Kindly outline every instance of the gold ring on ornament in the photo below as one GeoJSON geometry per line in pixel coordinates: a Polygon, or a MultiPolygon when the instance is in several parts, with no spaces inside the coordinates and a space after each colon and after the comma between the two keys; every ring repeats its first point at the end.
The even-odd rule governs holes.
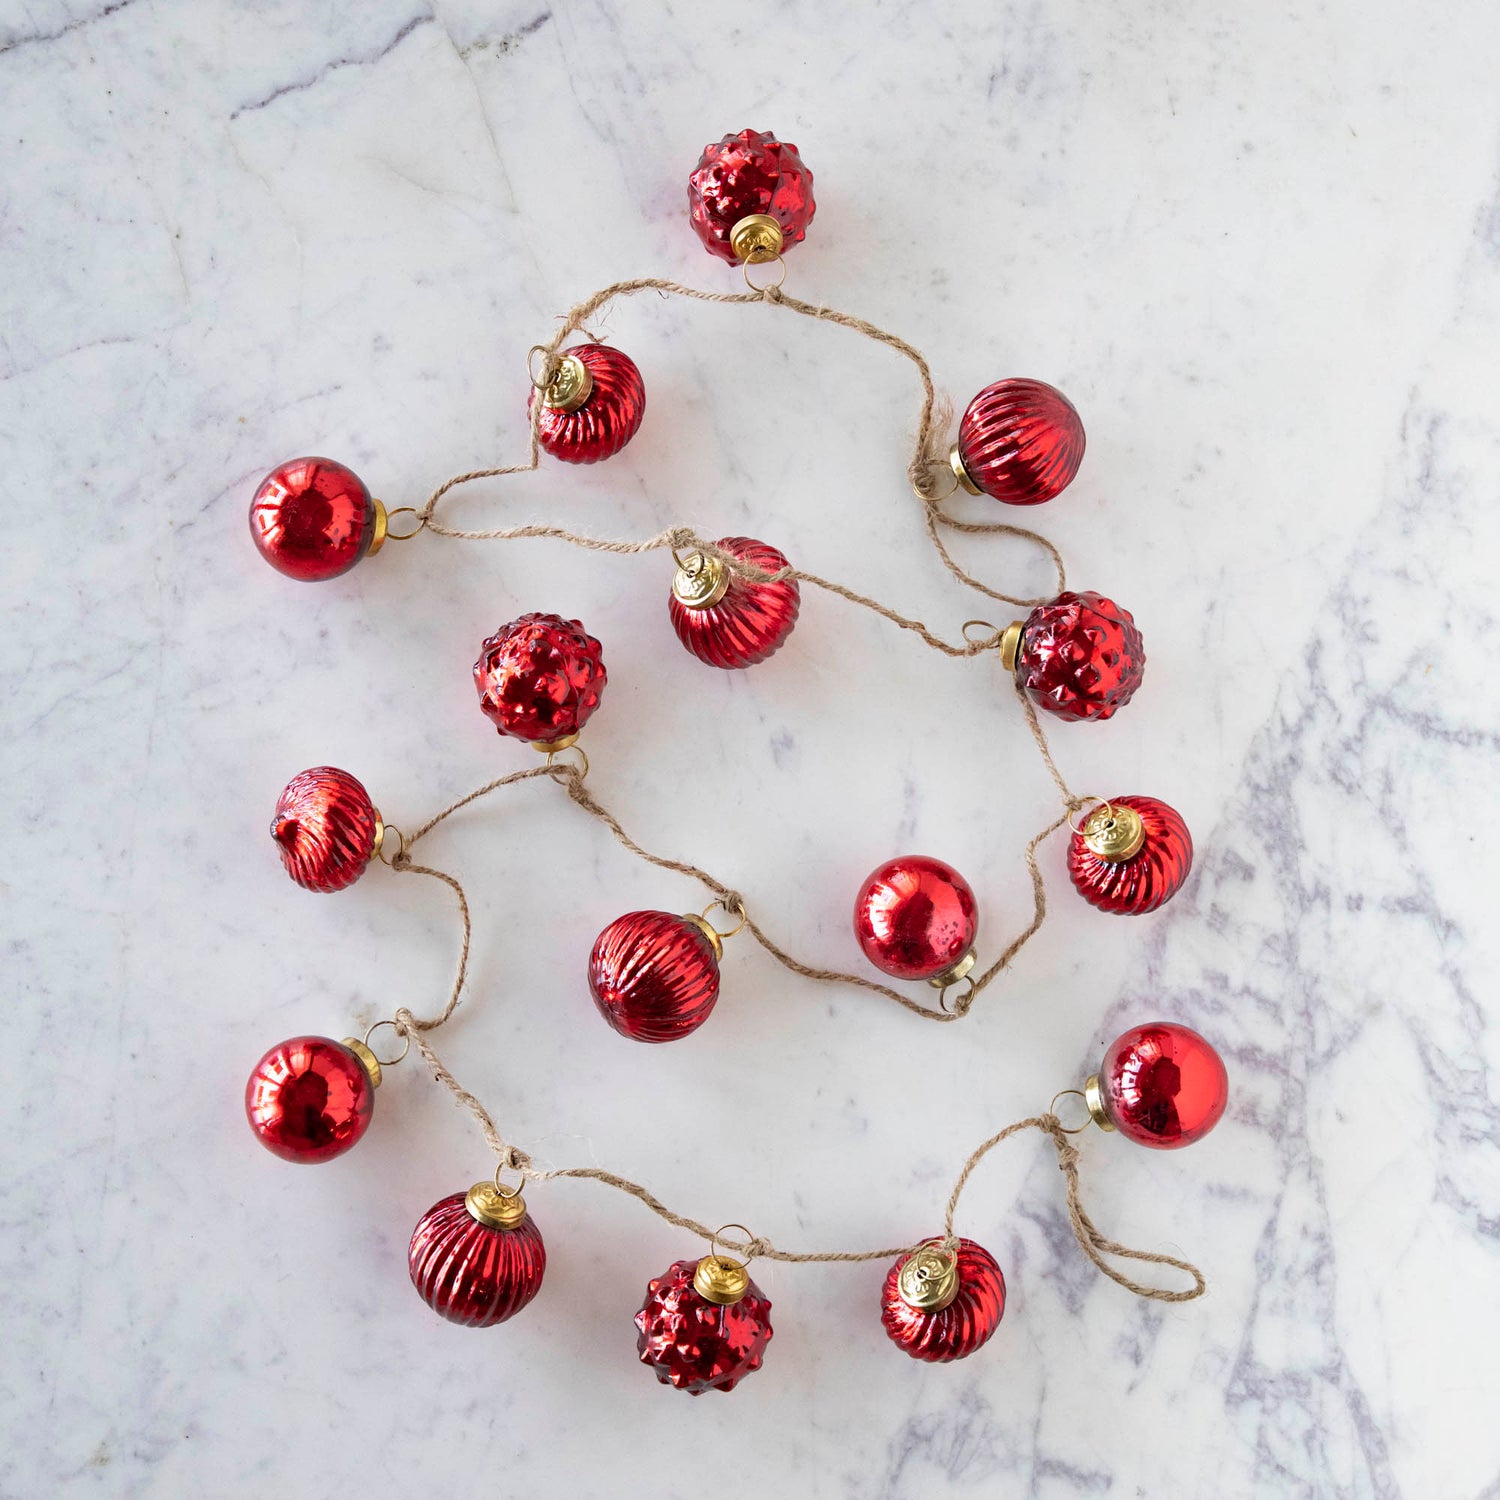
{"type": "Polygon", "coordinates": [[[389,867],[394,868],[396,860],[401,858],[407,854],[408,848],[405,836],[400,829],[387,822],[382,822],[381,834],[376,853],[378,858],[389,867]],[[399,846],[393,856],[387,857],[390,841],[393,834],[399,846]]]}
{"type": "Polygon", "coordinates": [[[418,535],[428,525],[428,518],[424,516],[414,507],[399,507],[393,510],[388,511],[386,535],[388,540],[400,542],[411,539],[418,535]],[[397,515],[410,514],[418,518],[416,525],[410,530],[399,532],[390,529],[390,523],[397,515]]]}
{"type": "Polygon", "coordinates": [[[962,1005],[962,1009],[954,1009],[948,1005],[948,993],[952,985],[944,985],[939,993],[938,1002],[941,1009],[949,1015],[958,1016],[965,1014],[976,992],[976,987],[972,978],[966,975],[963,981],[969,987],[955,998],[955,1005],[962,1005]]]}
{"type": "Polygon", "coordinates": [[[742,273],[746,284],[752,292],[760,294],[779,289],[785,282],[787,271],[785,260],[780,254],[762,261],[745,261],[742,266],[742,273]],[[770,264],[773,259],[779,268],[779,278],[774,282],[762,286],[753,281],[750,274],[751,264],[770,264]]]}
{"type": "MultiPolygon", "coordinates": [[[[1112,809],[1113,805],[1109,800],[1098,796],[1090,795],[1081,799],[1083,804],[1096,804],[1089,808],[1088,816],[1091,817],[1102,809],[1112,809]]],[[[1084,830],[1074,820],[1081,808],[1071,809],[1068,815],[1068,825],[1072,832],[1080,837],[1084,836],[1084,830]]],[[[1081,820],[1086,824],[1089,818],[1081,820]]]]}
{"type": "MultiPolygon", "coordinates": [[[[410,1048],[411,1039],[409,1034],[403,1034],[403,1046],[401,1052],[395,1057],[389,1060],[376,1058],[381,1067],[390,1067],[395,1065],[405,1058],[410,1048]]],[[[364,1040],[365,1047],[369,1047],[371,1037],[382,1027],[391,1027],[394,1031],[398,1029],[395,1022],[389,1019],[375,1022],[367,1031],[364,1040]]]]}
{"type": "Polygon", "coordinates": [[[916,481],[912,481],[911,488],[916,497],[928,504],[936,506],[949,498],[958,490],[958,481],[947,461],[939,459],[930,459],[925,466],[929,471],[937,469],[947,476],[950,487],[939,492],[928,492],[919,487],[916,481]]]}
{"type": "Polygon", "coordinates": [[[538,344],[531,346],[527,356],[527,366],[530,383],[539,391],[545,391],[550,383],[552,376],[555,372],[554,362],[559,357],[553,352],[548,350],[546,346],[538,344]],[[538,377],[533,368],[534,356],[542,353],[544,360],[542,377],[538,377]]]}
{"type": "MultiPolygon", "coordinates": [[[[738,934],[749,924],[749,918],[741,904],[740,909],[740,919],[737,925],[727,932],[720,932],[714,928],[716,936],[723,941],[738,934]]],[[[727,916],[733,916],[733,912],[727,903],[721,898],[717,898],[706,907],[699,916],[706,921],[709,913],[718,908],[723,910],[727,916]]],[[[735,1227],[746,1228],[742,1225],[724,1227],[735,1227]]]]}
{"type": "Polygon", "coordinates": [[[556,763],[556,759],[559,755],[566,754],[569,750],[576,751],[581,764],[575,767],[567,764],[559,765],[559,769],[576,772],[580,779],[586,778],[589,772],[590,766],[589,758],[581,746],[575,743],[558,750],[550,750],[546,752],[546,766],[551,769],[556,763]]]}
{"type": "Polygon", "coordinates": [[[986,620],[972,619],[965,622],[961,628],[961,634],[968,645],[980,651],[998,647],[1003,631],[986,620]],[[977,639],[969,634],[971,627],[981,627],[990,634],[985,637],[977,639]]]}
{"type": "MultiPolygon", "coordinates": [[[[727,1223],[719,1227],[712,1235],[710,1241],[710,1255],[717,1257],[720,1238],[726,1230],[738,1228],[743,1232],[746,1240],[746,1248],[737,1252],[746,1255],[747,1260],[754,1258],[748,1252],[748,1245],[756,1238],[746,1225],[735,1223],[727,1223]]],[[[726,1250],[731,1248],[725,1245],[726,1250]]]]}
{"type": "Polygon", "coordinates": [[[500,1182],[500,1174],[504,1167],[504,1162],[497,1162],[492,1180],[497,1193],[504,1199],[509,1200],[519,1197],[521,1193],[521,1187],[508,1187],[500,1182]]]}
{"type": "MultiPolygon", "coordinates": [[[[1060,1091],[1054,1095],[1049,1105],[1049,1114],[1056,1118],[1056,1103],[1061,1098],[1071,1096],[1076,1097],[1083,1101],[1087,1108],[1087,1097],[1081,1090],[1069,1088],[1060,1091]]],[[[1063,1133],[1069,1135],[1081,1133],[1089,1128],[1089,1124],[1093,1124],[1092,1113],[1081,1126],[1070,1127],[1064,1126],[1059,1119],[1059,1127],[1063,1133]]]]}

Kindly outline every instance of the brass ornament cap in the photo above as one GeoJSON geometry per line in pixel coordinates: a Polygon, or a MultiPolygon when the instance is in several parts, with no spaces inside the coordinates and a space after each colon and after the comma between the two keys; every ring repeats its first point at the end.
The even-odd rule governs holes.
{"type": "Polygon", "coordinates": [[[1116,1128],[1108,1114],[1098,1074],[1092,1076],[1085,1082],[1084,1097],[1091,1119],[1105,1132],[1114,1132],[1116,1128]]]}
{"type": "Polygon", "coordinates": [[[465,1207],[472,1218],[485,1227],[493,1229],[515,1229],[527,1216],[527,1207],[519,1191],[503,1192],[492,1179],[473,1184],[466,1194],[465,1207]]]}
{"type": "Polygon", "coordinates": [[[672,589],[673,596],[686,607],[692,609],[708,609],[723,600],[730,586],[731,570],[718,559],[695,551],[689,554],[679,566],[673,578],[672,589]]]}
{"type": "Polygon", "coordinates": [[[930,1242],[914,1251],[901,1266],[897,1280],[897,1289],[903,1301],[913,1308],[926,1312],[938,1312],[951,1305],[960,1290],[957,1253],[930,1242]]]}
{"type": "Polygon", "coordinates": [[[940,990],[957,983],[967,976],[975,966],[977,959],[976,950],[972,948],[955,963],[940,973],[931,977],[928,982],[932,987],[940,990]]]}
{"type": "Polygon", "coordinates": [[[373,508],[373,518],[371,539],[366,551],[366,556],[374,556],[385,543],[388,533],[388,512],[383,502],[375,498],[372,502],[373,508]]]}
{"type": "Polygon", "coordinates": [[[575,412],[587,402],[593,390],[593,377],[585,363],[575,355],[567,354],[560,357],[558,365],[542,391],[542,400],[547,407],[566,413],[575,412]]]}
{"type": "Polygon", "coordinates": [[[700,931],[708,941],[714,953],[716,961],[721,961],[723,957],[723,945],[722,936],[707,920],[704,916],[694,913],[683,913],[681,919],[700,931]]]}
{"type": "Polygon", "coordinates": [[[557,753],[572,747],[577,743],[580,737],[578,733],[572,733],[552,741],[536,740],[529,741],[531,747],[543,753],[557,753]]]}
{"type": "Polygon", "coordinates": [[[1081,828],[1081,837],[1091,852],[1108,863],[1121,863],[1134,857],[1143,847],[1146,835],[1145,825],[1140,813],[1128,805],[1106,803],[1093,810],[1081,828]]]}
{"type": "Polygon", "coordinates": [[[382,1065],[368,1046],[361,1040],[354,1038],[343,1038],[341,1044],[354,1053],[369,1077],[373,1087],[378,1088],[381,1084],[383,1076],[382,1065]]]}
{"type": "Polygon", "coordinates": [[[1015,674],[1021,639],[1024,628],[1024,621],[1012,621],[1001,633],[999,648],[1003,667],[1008,672],[1015,674]]]}
{"type": "Polygon", "coordinates": [[[773,260],[782,253],[784,237],[780,223],[772,216],[758,213],[746,216],[735,223],[730,230],[730,246],[739,261],[755,264],[773,260]]]}
{"type": "Polygon", "coordinates": [[[958,443],[954,443],[949,449],[949,464],[960,487],[968,493],[977,496],[983,492],[972,479],[963,461],[958,443]]]}
{"type": "Polygon", "coordinates": [[[706,1300],[720,1306],[734,1305],[745,1296],[750,1286],[750,1279],[744,1264],[729,1257],[715,1254],[710,1254],[699,1260],[693,1278],[694,1289],[706,1300]]]}

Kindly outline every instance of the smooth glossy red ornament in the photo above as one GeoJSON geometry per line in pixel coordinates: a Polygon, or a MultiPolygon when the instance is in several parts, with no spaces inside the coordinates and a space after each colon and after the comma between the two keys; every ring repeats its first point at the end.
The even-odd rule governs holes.
{"type": "Polygon", "coordinates": [[[636,911],[620,917],[601,932],[590,954],[588,975],[590,992],[602,1016],[621,1035],[646,1043],[670,1042],[694,1032],[710,1015],[718,999],[721,941],[703,918],[660,911],[636,911]]]}
{"type": "Polygon", "coordinates": [[[904,856],[882,865],[863,882],[854,905],[854,932],[864,954],[879,970],[895,978],[946,984],[961,979],[972,965],[977,923],[977,905],[970,885],[953,867],[929,856],[904,856]]]}
{"type": "Polygon", "coordinates": [[[748,1276],[743,1293],[727,1305],[708,1299],[698,1289],[697,1275],[702,1262],[689,1259],[676,1261],[664,1275],[649,1281],[644,1302],[634,1320],[639,1332],[637,1345],[640,1360],[654,1371],[659,1381],[695,1396],[708,1390],[729,1391],[748,1374],[759,1368],[773,1331],[769,1319],[771,1303],[748,1276]]]}
{"type": "Polygon", "coordinates": [[[1085,451],[1085,431],[1076,409],[1060,391],[1041,381],[1011,378],[988,386],[973,399],[961,419],[958,441],[950,452],[950,464],[961,486],[973,494],[984,493],[1009,505],[1033,505],[1046,502],[1062,492],[1076,475],[1085,451]]]}
{"type": "Polygon", "coordinates": [[[960,1239],[954,1252],[944,1252],[937,1239],[898,1259],[889,1269],[881,1293],[881,1323],[891,1340],[910,1357],[930,1362],[948,1362],[966,1357],[994,1336],[1003,1315],[1007,1291],[1000,1267],[988,1251],[969,1239],[960,1239]]]}
{"type": "Polygon", "coordinates": [[[1020,626],[1013,662],[1016,680],[1037,707],[1066,719],[1103,722],[1128,702],[1142,682],[1145,659],[1143,641],[1128,610],[1094,592],[1065,592],[1050,602],[1036,607],[1020,626]]]}
{"type": "Polygon", "coordinates": [[[538,439],[543,449],[556,459],[575,464],[593,464],[618,453],[639,430],[645,411],[644,383],[638,367],[624,352],[611,346],[590,342],[563,349],[557,371],[544,389],[532,392],[531,402],[541,401],[543,406],[538,428],[538,439]]]}
{"type": "Polygon", "coordinates": [[[363,784],[349,773],[329,765],[302,771],[288,783],[278,800],[270,831],[277,844],[285,871],[300,887],[328,894],[348,887],[363,874],[375,852],[382,833],[382,822],[363,784]]]}
{"type": "Polygon", "coordinates": [[[552,614],[530,613],[510,623],[484,642],[473,672],[482,710],[502,734],[525,740],[542,749],[572,742],[598,706],[607,680],[600,643],[585,632],[580,623],[552,614]]]}
{"type": "Polygon", "coordinates": [[[324,1162],[345,1153],[358,1141],[370,1124],[380,1067],[360,1043],[310,1035],[291,1038],[269,1049],[253,1068],[245,1090],[245,1109],[251,1128],[264,1147],[285,1160],[303,1164],[324,1162]]]}
{"type": "Polygon", "coordinates": [[[502,1194],[492,1182],[481,1182],[465,1193],[456,1193],[439,1201],[420,1218],[410,1240],[408,1262],[411,1281],[425,1302],[443,1318],[465,1327],[490,1327],[510,1319],[530,1303],[541,1289],[546,1262],[543,1239],[518,1194],[502,1194]]]}
{"type": "MultiPolygon", "coordinates": [[[[795,577],[775,582],[757,582],[742,577],[719,560],[696,552],[688,555],[674,577],[669,603],[671,623],[681,643],[701,662],[725,669],[743,668],[761,662],[778,650],[794,628],[800,608],[800,590],[795,577]]],[[[788,567],[787,558],[776,548],[748,537],[719,538],[717,546],[744,562],[769,574],[788,567]]]]}
{"type": "Polygon", "coordinates": [[[802,241],[815,213],[812,175],[793,144],[777,140],[773,134],[746,129],[705,147],[688,185],[690,218],[695,231],[708,252],[732,265],[747,258],[744,241],[735,245],[734,229],[749,217],[768,216],[780,230],[774,255],[802,241]]]}
{"type": "Polygon", "coordinates": [[[1106,1129],[1114,1129],[1139,1144],[1158,1149],[1173,1149],[1189,1145],[1211,1130],[1224,1113],[1228,1098],[1227,1071],[1217,1051],[1197,1032],[1178,1023],[1160,1022],[1136,1026],[1116,1039],[1107,1050],[1098,1074],[1087,1081],[1085,1096],[1094,1119],[1106,1129]]]}
{"type": "Polygon", "coordinates": [[[1143,914],[1156,910],[1178,891],[1192,868],[1193,846],[1190,833],[1182,817],[1166,803],[1146,796],[1118,796],[1094,809],[1070,839],[1067,856],[1068,873],[1077,891],[1093,906],[1114,914],[1143,914]]]}
{"type": "Polygon", "coordinates": [[[303,457],[281,463],[261,481],[249,505],[250,534],[262,556],[282,574],[303,581],[323,581],[347,572],[364,557],[378,551],[385,538],[385,511],[360,478],[344,465],[323,457],[303,457]]]}

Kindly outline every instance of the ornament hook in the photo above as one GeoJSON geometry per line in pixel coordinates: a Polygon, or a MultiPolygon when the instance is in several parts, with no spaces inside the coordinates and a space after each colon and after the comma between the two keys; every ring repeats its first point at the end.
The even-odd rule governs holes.
{"type": "MultiPolygon", "coordinates": [[[[1082,1091],[1077,1089],[1069,1088],[1060,1091],[1054,1095],[1049,1105],[1049,1113],[1056,1119],[1056,1105],[1059,1099],[1066,1097],[1078,1097],[1088,1107],[1087,1095],[1082,1091]]],[[[1083,1124],[1071,1127],[1063,1125],[1059,1122],[1059,1127],[1065,1135],[1079,1134],[1087,1130],[1094,1121],[1092,1111],[1083,1124]]]]}
{"type": "Polygon", "coordinates": [[[404,833],[394,825],[381,821],[373,854],[391,869],[408,854],[408,846],[404,833]],[[390,838],[393,834],[399,847],[388,859],[387,852],[390,838]]]}
{"type": "MultiPolygon", "coordinates": [[[[753,1247],[756,1238],[746,1225],[737,1223],[728,1223],[720,1226],[710,1237],[710,1256],[718,1257],[721,1244],[721,1237],[727,1229],[740,1229],[745,1237],[745,1246],[739,1253],[744,1254],[747,1262],[754,1258],[753,1247]]],[[[726,1244],[722,1247],[727,1251],[730,1247],[726,1244]]]]}
{"type": "Polygon", "coordinates": [[[1003,632],[1001,628],[986,620],[972,619],[965,622],[961,628],[961,633],[965,641],[976,653],[991,649],[998,648],[1003,632]],[[970,635],[970,627],[979,627],[988,633],[984,637],[976,638],[970,635]]]}
{"type": "Polygon", "coordinates": [[[947,462],[939,459],[929,459],[924,466],[929,475],[935,470],[948,479],[949,487],[940,491],[929,488],[925,489],[914,478],[910,487],[917,498],[932,506],[938,505],[953,495],[958,489],[958,482],[947,462]]]}
{"type": "Polygon", "coordinates": [[[575,743],[546,751],[546,767],[551,768],[556,766],[560,769],[576,775],[581,779],[586,778],[590,768],[589,758],[581,746],[575,743]],[[580,764],[576,766],[558,763],[556,758],[569,750],[576,751],[580,764]]]}
{"type": "MultiPolygon", "coordinates": [[[[749,919],[742,903],[738,906],[740,921],[728,932],[720,932],[714,929],[716,936],[722,941],[737,935],[748,925],[749,919]]],[[[734,911],[724,898],[717,898],[700,912],[700,919],[706,921],[710,912],[720,908],[728,917],[734,917],[734,911]]],[[[733,1227],[746,1228],[742,1225],[728,1225],[722,1227],[733,1227]]]]}
{"type": "Polygon", "coordinates": [[[545,391],[554,375],[558,357],[555,353],[549,351],[545,345],[537,344],[532,346],[528,352],[527,361],[528,376],[533,387],[539,391],[545,391]],[[542,372],[539,377],[534,368],[534,358],[539,354],[543,356],[542,372]]]}
{"type": "MultiPolygon", "coordinates": [[[[403,1039],[403,1047],[399,1054],[390,1059],[377,1059],[381,1067],[394,1066],[405,1058],[410,1049],[411,1041],[409,1033],[402,1033],[403,1039]]],[[[370,1044],[370,1040],[374,1033],[383,1027],[389,1027],[393,1030],[400,1031],[395,1022],[389,1018],[375,1022],[367,1031],[364,1038],[364,1045],[368,1048],[370,1044]]]]}
{"type": "Polygon", "coordinates": [[[388,511],[386,519],[386,539],[399,542],[412,539],[425,529],[429,519],[414,507],[404,506],[388,511]],[[416,523],[411,529],[399,532],[390,529],[390,523],[396,516],[407,514],[417,517],[416,523]]]}
{"type": "Polygon", "coordinates": [[[951,1007],[948,1000],[949,990],[955,987],[952,982],[942,985],[937,999],[940,1007],[949,1016],[961,1017],[967,1014],[976,993],[976,986],[972,977],[965,974],[960,981],[967,987],[955,996],[951,1007]]]}
{"type": "MultiPolygon", "coordinates": [[[[1093,795],[1088,795],[1078,799],[1078,805],[1070,809],[1068,817],[1068,826],[1073,833],[1081,837],[1084,835],[1084,830],[1080,823],[1073,820],[1087,807],[1089,816],[1103,809],[1113,810],[1113,804],[1107,799],[1093,795]]],[[[1086,823],[1088,818],[1083,818],[1081,822],[1086,823]]]]}
{"type": "Polygon", "coordinates": [[[743,262],[742,273],[747,287],[753,292],[763,296],[769,293],[778,291],[785,281],[787,272],[786,263],[780,253],[761,260],[743,262]],[[759,284],[751,278],[750,270],[752,265],[768,265],[773,263],[780,269],[777,280],[764,284],[759,284]]]}

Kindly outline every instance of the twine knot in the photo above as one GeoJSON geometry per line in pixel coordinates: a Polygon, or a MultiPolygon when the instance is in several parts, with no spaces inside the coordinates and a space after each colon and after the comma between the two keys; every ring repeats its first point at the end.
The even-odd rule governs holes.
{"type": "Polygon", "coordinates": [[[780,304],[783,300],[783,295],[780,286],[772,284],[761,289],[761,296],[763,301],[773,304],[780,304]]]}
{"type": "Polygon", "coordinates": [[[499,1154],[499,1164],[501,1169],[523,1173],[531,1166],[532,1160],[529,1154],[515,1146],[506,1146],[499,1154]]]}
{"type": "Polygon", "coordinates": [[[736,890],[726,889],[720,893],[718,899],[726,914],[735,917],[742,917],[747,916],[743,897],[736,890]]]}

